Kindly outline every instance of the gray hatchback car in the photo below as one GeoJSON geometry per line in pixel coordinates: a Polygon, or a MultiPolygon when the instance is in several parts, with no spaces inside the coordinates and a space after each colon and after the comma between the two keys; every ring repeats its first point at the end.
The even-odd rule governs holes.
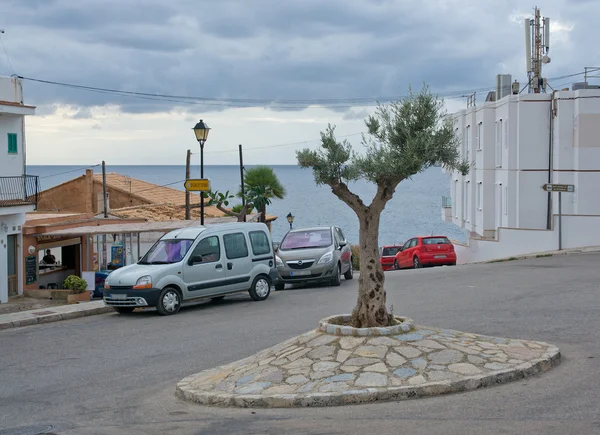
{"type": "Polygon", "coordinates": [[[353,275],[352,262],[352,253],[349,245],[341,229],[335,226],[328,227],[317,227],[297,229],[289,231],[281,242],[276,253],[276,265],[280,280],[275,285],[276,290],[283,290],[285,283],[329,282],[334,286],[340,286],[342,274],[347,279],[352,279],[353,275]]]}

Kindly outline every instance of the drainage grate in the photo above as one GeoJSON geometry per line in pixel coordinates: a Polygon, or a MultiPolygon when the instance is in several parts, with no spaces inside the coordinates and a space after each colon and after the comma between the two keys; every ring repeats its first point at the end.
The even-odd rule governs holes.
{"type": "Polygon", "coordinates": [[[51,311],[38,311],[40,312],[36,312],[32,313],[32,314],[40,316],[45,315],[51,314],[55,314],[55,312],[51,311]]]}
{"type": "Polygon", "coordinates": [[[0,435],[57,435],[50,432],[55,427],[51,425],[36,425],[34,426],[27,426],[10,429],[0,430],[0,435]]]}

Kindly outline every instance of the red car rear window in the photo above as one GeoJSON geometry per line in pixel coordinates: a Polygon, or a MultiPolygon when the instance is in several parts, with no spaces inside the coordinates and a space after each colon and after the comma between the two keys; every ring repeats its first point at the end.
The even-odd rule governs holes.
{"type": "Polygon", "coordinates": [[[440,244],[451,244],[451,243],[448,238],[444,237],[432,237],[428,238],[423,238],[421,242],[425,245],[440,244]]]}
{"type": "Polygon", "coordinates": [[[382,250],[382,256],[395,256],[399,251],[401,247],[384,247],[382,250]]]}

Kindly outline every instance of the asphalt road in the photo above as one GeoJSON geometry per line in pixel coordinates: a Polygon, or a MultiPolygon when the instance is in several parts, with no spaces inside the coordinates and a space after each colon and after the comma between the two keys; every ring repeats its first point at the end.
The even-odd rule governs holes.
{"type": "Polygon", "coordinates": [[[207,302],[184,308],[177,316],[160,317],[150,311],[126,316],[109,314],[17,329],[0,331],[0,431],[30,425],[54,426],[45,433],[78,435],[99,434],[435,434],[600,434],[600,254],[592,253],[479,265],[385,272],[388,304],[394,306],[394,313],[410,316],[419,324],[498,336],[548,341],[560,347],[564,363],[539,377],[473,392],[400,402],[329,408],[251,410],[210,408],[184,402],[174,397],[175,383],[189,374],[248,356],[258,351],[316,327],[318,320],[328,315],[349,312],[355,303],[357,281],[343,281],[339,288],[302,288],[277,292],[264,302],[252,302],[247,295],[233,296],[219,303],[207,302]]]}

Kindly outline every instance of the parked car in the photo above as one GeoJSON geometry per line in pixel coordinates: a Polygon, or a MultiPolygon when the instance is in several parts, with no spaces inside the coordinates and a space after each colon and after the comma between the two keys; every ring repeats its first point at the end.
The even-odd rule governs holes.
{"type": "Polygon", "coordinates": [[[228,294],[247,290],[254,301],[263,301],[269,296],[273,280],[277,280],[271,236],[265,223],[216,224],[209,227],[191,227],[172,231],[160,238],[139,262],[114,271],[105,279],[104,302],[120,313],[130,313],[137,307],[155,306],[160,315],[170,315],[178,312],[183,301],[208,298],[221,299],[228,294]]]}
{"type": "Polygon", "coordinates": [[[394,269],[394,264],[395,258],[397,253],[401,250],[402,246],[390,245],[392,246],[382,246],[380,249],[380,261],[383,271],[394,269]]]}
{"type": "Polygon", "coordinates": [[[425,237],[417,237],[409,239],[402,247],[400,251],[396,254],[394,262],[394,269],[410,268],[411,267],[416,269],[425,266],[456,265],[457,258],[453,245],[446,236],[429,236],[425,237]]]}
{"type": "Polygon", "coordinates": [[[352,256],[350,246],[340,228],[335,226],[328,227],[317,227],[301,229],[295,229],[288,232],[281,242],[276,253],[276,264],[279,277],[279,282],[274,286],[278,290],[283,290],[285,283],[328,282],[335,286],[340,286],[342,274],[347,279],[353,279],[352,256]]]}

